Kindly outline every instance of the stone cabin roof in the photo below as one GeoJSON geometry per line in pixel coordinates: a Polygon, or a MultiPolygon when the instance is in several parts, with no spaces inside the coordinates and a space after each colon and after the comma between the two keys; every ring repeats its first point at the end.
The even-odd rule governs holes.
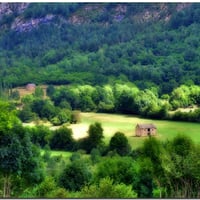
{"type": "Polygon", "coordinates": [[[153,124],[138,124],[136,125],[140,128],[146,129],[150,128],[154,128],[157,129],[155,125],[153,124]]]}
{"type": "Polygon", "coordinates": [[[36,84],[32,83],[29,83],[25,86],[30,87],[36,87],[36,84]]]}

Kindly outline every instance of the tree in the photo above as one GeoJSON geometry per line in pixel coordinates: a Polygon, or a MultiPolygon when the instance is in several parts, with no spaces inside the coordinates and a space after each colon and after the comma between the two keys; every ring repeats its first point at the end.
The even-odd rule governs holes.
{"type": "Polygon", "coordinates": [[[86,198],[136,198],[137,196],[137,195],[132,189],[131,185],[128,185],[128,186],[122,183],[114,184],[114,181],[111,179],[107,177],[100,180],[99,183],[94,184],[89,186],[85,186],[81,191],[81,197],[86,198]]]}
{"type": "Polygon", "coordinates": [[[46,118],[50,120],[52,118],[56,115],[56,108],[53,103],[52,101],[48,100],[39,99],[35,99],[33,102],[32,107],[32,111],[36,113],[37,113],[40,118],[46,118]]]}
{"type": "Polygon", "coordinates": [[[72,113],[71,110],[67,109],[63,109],[57,114],[59,115],[57,115],[61,123],[62,124],[67,122],[71,122],[71,117],[72,113]]]}
{"type": "Polygon", "coordinates": [[[115,109],[117,112],[126,113],[136,113],[135,106],[135,104],[134,99],[138,92],[138,88],[134,86],[135,87],[131,87],[125,84],[116,84],[113,90],[114,90],[115,98],[115,109]]]}
{"type": "Polygon", "coordinates": [[[69,164],[68,164],[61,174],[59,181],[60,186],[63,187],[68,190],[73,191],[78,191],[85,185],[90,182],[91,177],[91,173],[88,167],[83,160],[76,160],[69,164]]]}
{"type": "Polygon", "coordinates": [[[82,111],[87,111],[85,112],[94,111],[96,107],[96,106],[93,101],[91,97],[88,95],[82,95],[81,98],[80,107],[82,111]]]}
{"type": "Polygon", "coordinates": [[[114,102],[115,98],[114,100],[113,90],[111,86],[110,85],[106,85],[102,87],[98,86],[96,88],[98,98],[97,96],[96,99],[96,105],[98,102],[98,111],[103,112],[113,112],[114,108],[114,102]]]}
{"type": "Polygon", "coordinates": [[[144,116],[152,116],[159,112],[160,108],[160,101],[156,95],[150,90],[149,89],[145,89],[145,90],[140,92],[136,97],[135,100],[135,104],[136,112],[141,115],[144,116]]]}
{"type": "Polygon", "coordinates": [[[187,86],[183,85],[173,90],[170,98],[170,102],[174,108],[179,107],[187,107],[192,104],[192,102],[190,98],[189,98],[191,94],[191,88],[187,86]]]}
{"type": "MultiPolygon", "coordinates": [[[[0,171],[2,175],[4,183],[3,186],[3,197],[10,197],[11,193],[11,183],[16,177],[20,177],[26,179],[30,178],[31,183],[31,174],[39,175],[38,171],[39,163],[34,159],[37,157],[41,157],[34,150],[32,143],[30,142],[30,138],[23,127],[20,121],[16,116],[16,112],[12,109],[8,103],[0,102],[0,111],[1,109],[0,118],[0,171]],[[30,165],[31,167],[31,172],[30,169],[30,165]]],[[[36,181],[39,181],[41,177],[37,177],[40,178],[36,181]]]]}
{"type": "Polygon", "coordinates": [[[70,158],[70,160],[71,162],[80,160],[81,158],[81,153],[77,151],[73,153],[72,154],[70,158]]]}
{"type": "Polygon", "coordinates": [[[93,163],[94,164],[100,161],[101,154],[100,153],[99,149],[94,148],[93,150],[92,148],[90,155],[91,153],[91,159],[93,163]]]}
{"type": "Polygon", "coordinates": [[[15,100],[19,100],[20,98],[20,94],[18,90],[13,90],[15,91],[11,91],[10,98],[15,100]]]}
{"type": "Polygon", "coordinates": [[[94,142],[94,145],[97,145],[101,143],[104,136],[103,135],[103,128],[102,128],[100,123],[99,122],[95,122],[95,124],[91,124],[89,127],[88,133],[89,135],[89,139],[94,142]]]}
{"type": "Polygon", "coordinates": [[[80,122],[81,120],[80,111],[76,110],[75,109],[72,113],[71,120],[72,123],[76,123],[75,124],[80,122]]]}
{"type": "Polygon", "coordinates": [[[155,166],[156,168],[161,162],[161,154],[163,149],[162,148],[161,144],[158,140],[153,137],[149,137],[151,138],[148,138],[148,140],[145,140],[142,148],[142,152],[144,157],[150,158],[152,162],[155,166]]]}
{"type": "Polygon", "coordinates": [[[165,179],[163,180],[163,184],[166,188],[168,197],[173,198],[199,198],[200,176],[199,170],[200,165],[199,160],[199,155],[200,151],[199,146],[196,146],[192,140],[188,137],[183,135],[177,135],[173,140],[168,142],[165,146],[166,146],[167,151],[163,158],[163,164],[162,164],[165,174],[165,179]]]}
{"type": "Polygon", "coordinates": [[[50,140],[50,146],[52,149],[61,150],[73,150],[75,143],[75,141],[72,136],[72,130],[64,126],[54,131],[53,135],[50,140]]]}
{"type": "MultiPolygon", "coordinates": [[[[163,167],[163,158],[166,153],[160,141],[153,137],[151,137],[147,140],[145,140],[141,150],[141,155],[139,159],[142,159],[140,160],[139,160],[141,164],[140,177],[141,184],[144,186],[139,188],[140,192],[138,193],[140,197],[153,197],[153,180],[155,183],[156,187],[162,188],[163,186],[163,180],[165,176],[164,170],[163,167]],[[144,167],[147,166],[149,167],[144,167]]],[[[161,198],[163,194],[161,192],[160,196],[161,198]]]]}
{"type": "Polygon", "coordinates": [[[55,181],[52,177],[47,176],[43,182],[42,182],[38,185],[32,189],[32,188],[25,191],[24,192],[21,196],[23,198],[65,198],[69,197],[69,195],[67,191],[63,188],[58,187],[58,186],[55,181]]]}
{"type": "Polygon", "coordinates": [[[104,137],[103,134],[103,129],[100,123],[99,122],[95,122],[95,123],[90,125],[89,127],[88,134],[89,134],[88,139],[88,149],[89,153],[93,148],[96,148],[104,142],[102,141],[104,137]]]}
{"type": "Polygon", "coordinates": [[[187,136],[181,135],[179,135],[175,137],[173,141],[172,148],[173,148],[173,152],[177,153],[176,154],[181,156],[184,157],[186,156],[193,150],[194,146],[192,139],[187,136]]]}
{"type": "Polygon", "coordinates": [[[130,145],[129,145],[127,137],[123,134],[125,133],[118,132],[117,131],[111,139],[109,145],[109,149],[113,151],[114,149],[119,155],[123,156],[128,155],[130,153],[131,149],[130,145]]]}
{"type": "Polygon", "coordinates": [[[42,88],[40,87],[36,87],[34,94],[35,97],[39,98],[43,98],[44,94],[44,92],[42,88]]]}
{"type": "Polygon", "coordinates": [[[36,114],[32,112],[31,107],[28,105],[24,105],[22,110],[20,110],[18,115],[20,119],[24,122],[29,122],[33,120],[34,120],[34,119],[36,116],[36,114]]]}
{"type": "Polygon", "coordinates": [[[50,196],[50,194],[51,192],[56,190],[57,188],[58,190],[58,187],[55,182],[55,180],[51,177],[46,177],[44,181],[39,185],[37,186],[36,191],[36,197],[39,198],[48,198],[46,197],[50,196]]]}
{"type": "Polygon", "coordinates": [[[112,157],[107,157],[97,164],[97,166],[94,179],[97,183],[100,179],[108,177],[114,181],[114,183],[123,183],[127,185],[134,185],[138,178],[138,174],[137,169],[138,168],[137,163],[133,161],[134,160],[129,157],[122,157],[116,156],[112,157]]]}
{"type": "Polygon", "coordinates": [[[152,198],[153,196],[153,188],[154,186],[153,181],[154,183],[153,176],[153,171],[154,169],[150,158],[139,158],[137,161],[137,163],[139,167],[138,171],[137,178],[133,185],[133,189],[137,192],[139,198],[152,198]]]}
{"type": "Polygon", "coordinates": [[[57,125],[61,125],[68,122],[69,123],[71,122],[71,118],[72,114],[71,110],[65,109],[63,109],[57,108],[56,111],[57,109],[56,113],[58,113],[57,115],[50,119],[51,123],[56,126],[57,125]],[[57,111],[60,110],[59,112],[57,111]]]}
{"type": "Polygon", "coordinates": [[[46,90],[47,95],[50,97],[52,97],[54,95],[55,91],[55,87],[53,85],[49,85],[46,90]]]}
{"type": "Polygon", "coordinates": [[[34,144],[38,145],[43,148],[44,146],[45,148],[45,145],[49,144],[49,141],[52,134],[52,131],[47,127],[43,125],[38,125],[34,127],[28,127],[24,128],[30,133],[31,140],[34,144]]]}

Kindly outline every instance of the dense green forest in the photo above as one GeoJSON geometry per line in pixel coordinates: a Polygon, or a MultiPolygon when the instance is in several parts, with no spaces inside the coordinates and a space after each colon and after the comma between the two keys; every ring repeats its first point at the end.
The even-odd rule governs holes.
{"type": "Polygon", "coordinates": [[[121,132],[116,132],[107,144],[103,141],[104,135],[104,130],[100,123],[96,122],[88,127],[88,136],[78,140],[74,140],[71,129],[65,126],[55,130],[51,130],[43,125],[39,125],[34,127],[23,127],[20,121],[16,115],[16,111],[12,104],[0,102],[1,113],[0,114],[0,129],[1,133],[0,138],[0,194],[2,197],[29,198],[133,198],[137,197],[142,198],[160,198],[199,198],[200,175],[199,172],[199,155],[200,147],[188,137],[180,134],[176,136],[171,140],[161,141],[153,137],[147,138],[140,148],[132,149],[125,134],[121,132]],[[52,150],[60,150],[68,152],[68,157],[52,155],[52,150]]]}
{"type": "Polygon", "coordinates": [[[200,111],[199,107],[200,101],[200,87],[196,85],[189,86],[183,85],[173,90],[169,95],[165,94],[160,97],[158,93],[158,88],[153,87],[141,91],[138,87],[131,83],[127,84],[117,83],[113,85],[94,86],[88,85],[73,85],[56,87],[52,85],[47,86],[47,98],[44,99],[44,93],[41,87],[38,86],[33,94],[26,95],[19,100],[19,95],[17,90],[13,90],[7,98],[9,100],[15,101],[15,106],[22,107],[18,112],[19,118],[24,122],[29,122],[34,121],[37,119],[45,119],[56,125],[61,125],[65,123],[72,123],[76,120],[78,111],[89,112],[112,113],[127,114],[138,115],[146,118],[157,119],[164,119],[180,121],[200,122],[200,111]],[[183,108],[183,111],[179,110],[183,108]]]}
{"type": "Polygon", "coordinates": [[[23,85],[29,82],[53,84],[68,84],[73,83],[99,85],[107,83],[114,80],[132,81],[141,89],[145,89],[151,86],[158,86],[160,94],[168,93],[181,84],[199,84],[199,39],[198,34],[200,29],[198,14],[200,10],[198,3],[186,5],[182,10],[178,10],[178,3],[163,4],[155,3],[141,3],[119,4],[114,3],[96,4],[79,3],[73,4],[49,4],[43,3],[39,4],[35,3],[28,6],[20,15],[15,12],[1,19],[2,27],[7,26],[1,31],[0,38],[1,80],[13,86],[23,85]],[[20,24],[14,28],[9,28],[15,21],[17,17],[22,18],[24,23],[20,24]],[[35,29],[28,21],[36,19],[42,21],[35,29]],[[151,15],[145,20],[144,15],[148,11],[151,15]],[[72,17],[77,18],[78,22],[71,20],[72,17]],[[27,24],[28,29],[23,30],[23,26],[27,24]],[[47,17],[47,15],[53,15],[52,19],[47,17]],[[165,20],[168,15],[169,20],[165,20]]]}
{"type": "Polygon", "coordinates": [[[131,146],[129,139],[122,131],[117,131],[105,142],[104,128],[98,121],[89,125],[86,137],[75,139],[69,125],[81,122],[80,112],[113,113],[135,115],[145,118],[193,122],[200,123],[200,67],[199,38],[200,22],[199,18],[200,10],[200,4],[196,3],[64,3],[0,3],[0,135],[0,197],[7,198],[159,198],[200,198],[199,188],[200,184],[200,146],[188,136],[178,133],[169,140],[161,140],[157,137],[140,138],[144,141],[138,148],[131,146]],[[24,86],[28,83],[35,83],[36,87],[32,94],[20,96],[17,86],[24,86]],[[48,122],[57,128],[53,129],[38,122],[48,122]],[[28,122],[35,122],[35,126],[23,126],[28,122]],[[43,84],[47,87],[44,95],[43,84]]]}

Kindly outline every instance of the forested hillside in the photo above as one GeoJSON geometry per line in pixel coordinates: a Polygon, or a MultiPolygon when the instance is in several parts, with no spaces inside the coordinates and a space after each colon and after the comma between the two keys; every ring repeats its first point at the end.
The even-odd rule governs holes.
{"type": "Polygon", "coordinates": [[[199,16],[200,12],[200,4],[196,3],[120,3],[23,3],[0,3],[0,25],[1,29],[0,34],[0,79],[4,85],[11,87],[23,85],[29,82],[52,84],[66,84],[71,83],[101,85],[118,81],[127,82],[133,82],[141,89],[149,88],[153,86],[158,88],[160,94],[170,93],[175,88],[183,84],[191,85],[193,84],[200,85],[199,77],[200,71],[199,61],[200,59],[199,46],[200,40],[199,36],[200,24],[199,16]]]}
{"type": "Polygon", "coordinates": [[[200,138],[199,134],[200,110],[200,17],[200,3],[0,3],[0,188],[0,197],[7,198],[200,198],[200,138]],[[157,128],[156,135],[151,135],[149,126],[146,129],[148,137],[137,137],[134,128],[143,123],[157,128]]]}

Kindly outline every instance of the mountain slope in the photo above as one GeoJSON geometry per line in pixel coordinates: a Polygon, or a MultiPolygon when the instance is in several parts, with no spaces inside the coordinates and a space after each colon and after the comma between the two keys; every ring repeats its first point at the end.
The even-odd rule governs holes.
{"type": "Polygon", "coordinates": [[[22,85],[29,82],[54,84],[73,83],[103,84],[115,79],[123,81],[130,81],[135,83],[141,88],[145,88],[151,86],[159,87],[161,93],[168,93],[174,88],[183,83],[192,83],[199,84],[198,74],[200,73],[199,60],[199,39],[198,35],[200,26],[199,24],[198,13],[200,13],[199,4],[183,3],[79,3],[15,3],[11,4],[5,3],[0,3],[0,54],[1,66],[0,76],[2,81],[14,86],[18,85],[22,85]]]}

